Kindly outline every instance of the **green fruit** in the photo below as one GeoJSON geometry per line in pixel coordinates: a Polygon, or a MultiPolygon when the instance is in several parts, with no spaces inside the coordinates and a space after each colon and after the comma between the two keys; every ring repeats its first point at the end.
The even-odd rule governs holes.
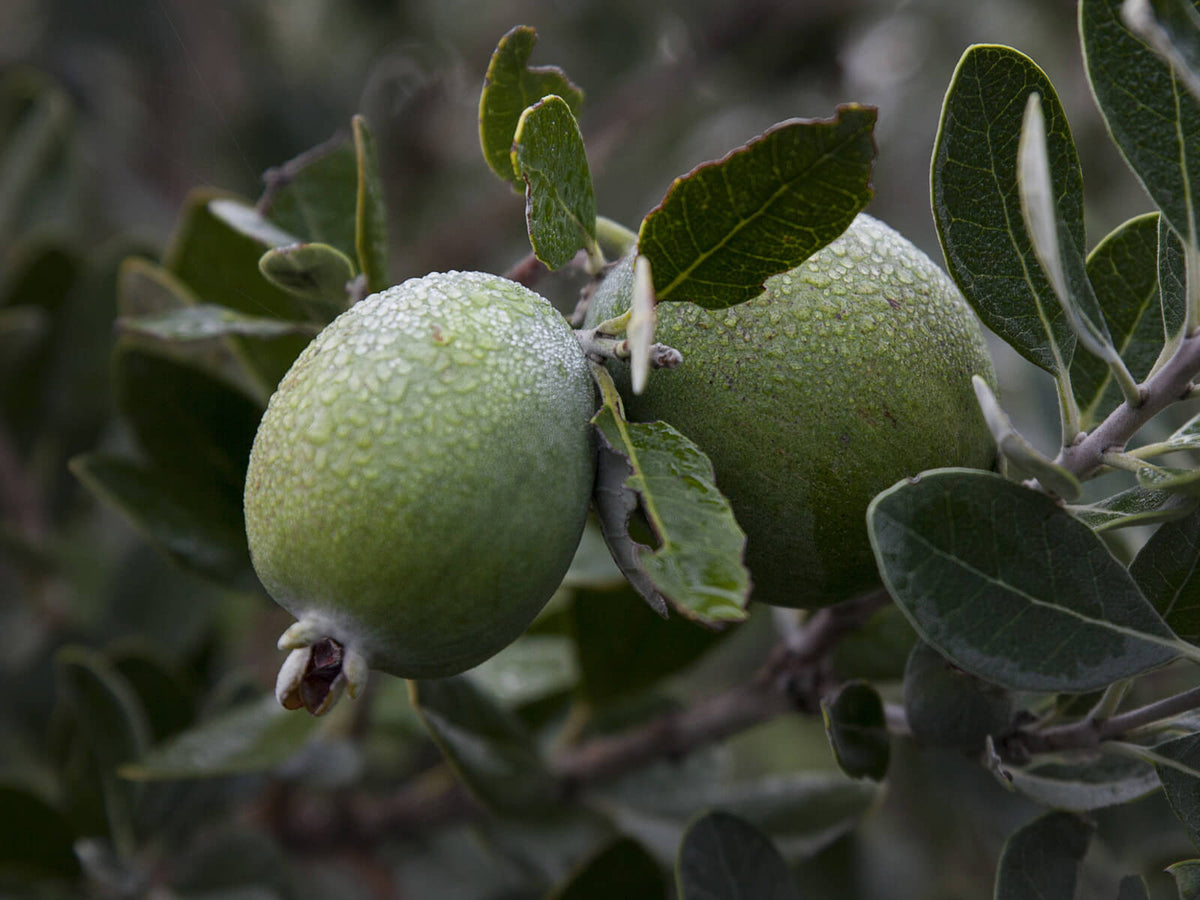
{"type": "Polygon", "coordinates": [[[526,628],[559,584],[581,536],[592,491],[595,456],[589,421],[595,409],[594,387],[585,357],[569,326],[545,299],[521,286],[491,274],[450,272],[414,279],[363,300],[328,326],[301,354],[270,401],[251,452],[245,491],[246,528],[254,567],[268,592],[300,621],[281,638],[281,647],[314,653],[287,663],[278,687],[285,705],[325,707],[324,693],[311,702],[294,694],[306,670],[316,682],[347,673],[352,688],[368,666],[406,677],[441,677],[463,671],[499,651],[526,628]]]}
{"type": "MultiPolygon", "coordinates": [[[[654,372],[643,396],[630,395],[627,365],[612,364],[633,419],[667,421],[698,444],[714,463],[717,482],[747,534],[746,560],[754,582],[753,598],[778,605],[810,608],[841,601],[879,583],[865,525],[865,510],[872,496],[903,478],[937,466],[991,467],[996,451],[975,399],[970,377],[977,373],[994,385],[995,375],[980,328],[966,302],[945,273],[912,244],[876,219],[861,214],[841,237],[794,270],[768,279],[763,295],[730,309],[710,311],[688,303],[659,303],[656,340],[683,352],[681,367],[654,372]]],[[[589,304],[587,326],[593,327],[629,308],[633,265],[625,259],[603,280],[589,304]]]]}
{"type": "Polygon", "coordinates": [[[984,749],[986,737],[1000,735],[1010,726],[1014,711],[1013,699],[1009,693],[953,666],[929,645],[919,643],[914,646],[905,669],[903,695],[907,723],[915,740],[924,745],[957,749],[973,755],[984,749]]]}

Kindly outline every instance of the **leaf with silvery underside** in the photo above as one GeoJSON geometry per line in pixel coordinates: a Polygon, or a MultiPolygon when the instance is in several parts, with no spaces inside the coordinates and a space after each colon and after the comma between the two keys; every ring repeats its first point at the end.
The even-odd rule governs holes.
{"type": "Polygon", "coordinates": [[[258,262],[260,271],[267,280],[289,292],[311,303],[323,321],[328,322],[351,305],[355,270],[352,261],[340,251],[328,244],[312,243],[301,243],[271,249],[265,252],[258,262]]]}
{"type": "Polygon", "coordinates": [[[367,290],[372,293],[384,290],[393,283],[389,273],[386,208],[375,140],[363,115],[354,115],[352,125],[356,162],[355,249],[359,267],[366,279],[367,290]]]}
{"type": "Polygon", "coordinates": [[[485,160],[495,174],[519,190],[525,187],[520,174],[514,169],[510,154],[519,119],[526,108],[552,93],[563,99],[574,114],[578,116],[584,93],[569,80],[561,68],[550,66],[535,67],[527,65],[537,39],[535,30],[528,26],[516,26],[502,37],[491,57],[479,103],[479,129],[481,146],[485,160]]]}
{"type": "Polygon", "coordinates": [[[713,310],[747,301],[761,293],[766,278],[794,268],[840,235],[871,198],[870,175],[875,153],[873,134],[877,113],[873,107],[841,105],[832,120],[786,120],[717,161],[705,163],[675,181],[659,205],[644,218],[639,231],[637,251],[651,262],[654,291],[659,302],[688,301],[713,310]]]}
{"type": "Polygon", "coordinates": [[[582,136],[567,102],[557,95],[551,95],[526,108],[519,119],[513,139],[512,164],[525,183],[527,229],[535,256],[553,271],[571,262],[578,250],[586,249],[593,258],[600,256],[596,244],[596,208],[591,177],[582,136]]]}
{"type": "MultiPolygon", "coordinates": [[[[1159,214],[1149,213],[1129,220],[1116,228],[1095,247],[1087,258],[1087,274],[1108,325],[1114,345],[1136,380],[1145,380],[1163,348],[1164,334],[1158,275],[1159,214]]],[[[1075,353],[1070,368],[1073,391],[1080,409],[1082,427],[1087,430],[1100,421],[1124,399],[1107,363],[1090,353],[1075,353]]]]}
{"type": "Polygon", "coordinates": [[[1037,758],[1030,766],[1005,768],[1004,773],[1008,784],[1045,806],[1068,811],[1083,812],[1124,804],[1151,793],[1161,786],[1153,765],[1143,761],[1117,756],[1104,755],[1097,758],[1079,762],[1043,761],[1037,758]]]}
{"type": "Polygon", "coordinates": [[[886,776],[890,755],[890,741],[886,725],[883,702],[877,690],[865,682],[851,682],[844,685],[832,696],[820,701],[827,736],[839,767],[850,777],[880,781],[886,776]]]}
{"type": "Polygon", "coordinates": [[[750,587],[749,574],[742,561],[746,536],[736,522],[727,499],[716,489],[711,462],[693,443],[665,422],[631,423],[624,419],[623,405],[610,375],[602,366],[592,366],[601,394],[602,405],[592,421],[600,438],[601,450],[595,499],[602,530],[618,565],[646,600],[661,611],[664,598],[684,616],[712,626],[745,619],[750,587]],[[653,534],[654,547],[639,543],[629,534],[631,516],[640,509],[653,534]]]}
{"type": "Polygon", "coordinates": [[[1177,862],[1165,869],[1175,881],[1180,900],[1196,900],[1200,895],[1200,859],[1177,862]]]}
{"type": "Polygon", "coordinates": [[[716,811],[700,817],[689,826],[680,845],[676,865],[676,877],[680,900],[799,900],[800,896],[793,877],[784,860],[767,835],[745,820],[726,812],[716,811]]]}
{"type": "Polygon", "coordinates": [[[901,482],[878,495],[867,508],[868,530],[884,584],[924,640],[961,668],[995,684],[1017,690],[1083,693],[1165,664],[1191,649],[1174,635],[1098,536],[1046,495],[1012,483],[995,474],[966,469],[940,469],[901,482]]]}
{"type": "Polygon", "coordinates": [[[1165,523],[1146,541],[1130,566],[1130,573],[1144,594],[1179,637],[1193,643],[1200,643],[1200,514],[1193,514],[1165,523]]]}
{"type": "Polygon", "coordinates": [[[247,315],[225,307],[208,304],[198,304],[152,315],[118,318],[115,324],[120,333],[128,336],[153,338],[159,340],[180,342],[206,340],[232,335],[255,338],[272,338],[284,335],[315,335],[320,328],[315,324],[292,322],[273,318],[247,315]]]}
{"type": "MultiPolygon", "coordinates": [[[[978,44],[968,49],[960,60],[945,97],[933,157],[931,181],[935,222],[950,274],[985,324],[1029,361],[1055,375],[1069,366],[1076,339],[1036,255],[1023,219],[1017,181],[1019,141],[1027,96],[1035,92],[1040,96],[1045,123],[1047,155],[1054,202],[1064,232],[1076,249],[1085,247],[1082,180],[1077,154],[1063,109],[1048,77],[1030,58],[1009,47],[978,44]]],[[[1071,293],[1082,293],[1082,285],[1068,283],[1071,293]]],[[[1068,280],[1080,274],[1068,271],[1068,280]]]]}
{"type": "Polygon", "coordinates": [[[518,817],[546,809],[557,800],[558,789],[532,738],[518,719],[466,676],[410,681],[411,701],[439,748],[470,790],[490,809],[518,817]]]}
{"type": "Polygon", "coordinates": [[[1082,0],[1079,6],[1079,23],[1086,69],[1098,105],[1117,146],[1165,218],[1186,243],[1195,245],[1200,235],[1197,219],[1196,187],[1200,184],[1200,102],[1174,73],[1169,63],[1129,30],[1121,15],[1122,0],[1082,0]]]}
{"type": "Polygon", "coordinates": [[[1148,489],[1166,491],[1172,493],[1180,493],[1195,497],[1200,496],[1200,468],[1191,469],[1176,467],[1164,467],[1145,465],[1138,469],[1136,475],[1139,486],[1148,489]]]}
{"type": "Polygon", "coordinates": [[[1071,813],[1055,812],[1043,816],[1013,833],[1006,843],[999,862],[994,895],[995,900],[1027,900],[1033,896],[1047,900],[1073,900],[1080,866],[1091,839],[1093,827],[1071,813]]]}
{"type": "Polygon", "coordinates": [[[1130,488],[1091,504],[1066,507],[1074,516],[1098,533],[1114,529],[1167,522],[1187,515],[1195,509],[1200,500],[1181,494],[1158,490],[1152,490],[1138,486],[1130,488]]]}

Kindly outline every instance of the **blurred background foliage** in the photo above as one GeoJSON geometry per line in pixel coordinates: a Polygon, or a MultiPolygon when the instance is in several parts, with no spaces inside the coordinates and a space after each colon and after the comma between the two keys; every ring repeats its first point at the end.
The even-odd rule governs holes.
{"type": "MultiPolygon", "coordinates": [[[[472,799],[453,789],[398,680],[379,678],[369,698],[322,723],[263,712],[280,658],[273,642],[289,621],[248,577],[217,583],[172,565],[68,472],[67,461],[85,450],[131,453],[141,426],[114,414],[113,323],[122,260],[163,258],[192,189],[203,186],[254,200],[268,170],[348,129],[352,114],[364,113],[374,132],[389,215],[391,268],[396,279],[454,267],[502,272],[528,252],[520,201],[482,164],[475,127],[478,93],[492,47],[513,24],[532,24],[540,33],[533,64],[559,63],[587,93],[581,117],[601,213],[634,227],[678,175],[735,147],[782,118],[827,116],[844,100],[878,105],[876,196],[869,208],[940,260],[928,200],[928,164],[943,93],[960,53],[973,41],[1011,43],[1045,67],[1069,114],[1086,176],[1089,243],[1149,205],[1105,136],[1083,76],[1071,0],[661,0],[478,3],[450,0],[8,0],[0,4],[0,635],[0,889],[36,896],[501,898],[545,896],[617,829],[635,836],[665,863],[682,825],[719,784],[755,785],[776,801],[773,829],[810,897],[987,897],[1001,841],[1034,811],[963,759],[894,742],[888,790],[815,815],[785,801],[796,776],[812,792],[835,770],[818,716],[780,718],[676,764],[660,764],[610,785],[601,799],[606,816],[516,822],[482,813],[472,799]],[[145,754],[162,740],[232,709],[245,717],[192,749],[199,756],[252,731],[254,747],[224,746],[227,777],[131,781],[116,770],[145,754]],[[868,805],[874,809],[852,835],[845,832],[868,805]]],[[[521,650],[479,674],[491,694],[535,734],[550,721],[595,732],[633,722],[750,676],[775,637],[770,614],[717,641],[685,624],[663,625],[593,572],[553,603],[521,650]]],[[[1188,852],[1160,797],[1100,815],[1101,833],[1129,871],[1175,860],[1188,852]]],[[[997,345],[1003,387],[1022,430],[1037,436],[1053,392],[997,345]]],[[[578,276],[556,275],[541,286],[565,309],[573,302],[578,276]]],[[[847,664],[854,674],[896,679],[899,669],[878,657],[847,664]]]]}

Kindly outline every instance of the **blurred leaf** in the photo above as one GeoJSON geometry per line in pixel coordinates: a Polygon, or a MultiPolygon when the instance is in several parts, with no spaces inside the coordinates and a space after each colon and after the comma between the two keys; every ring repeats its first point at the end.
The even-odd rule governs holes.
{"type": "Polygon", "coordinates": [[[1131,575],[1149,601],[1181,639],[1200,644],[1200,572],[1197,563],[1200,558],[1200,514],[1193,513],[1186,517],[1163,524],[1145,543],[1128,569],[1131,575]]]}
{"type": "Polygon", "coordinates": [[[125,641],[119,647],[111,649],[108,654],[112,666],[126,681],[137,695],[150,727],[151,739],[157,743],[181,730],[191,723],[196,711],[196,689],[186,682],[181,673],[165,663],[157,652],[148,647],[125,641]]]}
{"type": "Polygon", "coordinates": [[[263,275],[274,284],[309,301],[316,308],[325,308],[327,320],[331,320],[337,313],[347,308],[351,302],[351,283],[355,277],[353,262],[341,252],[328,244],[300,243],[267,250],[259,261],[259,268],[263,275]]]}
{"type": "Polygon", "coordinates": [[[902,679],[907,660],[914,644],[919,639],[903,612],[894,604],[890,603],[872,615],[861,627],[850,632],[837,643],[832,656],[834,677],[843,681],[859,678],[875,681],[897,681],[902,679]]]}
{"type": "MultiPolygon", "coordinates": [[[[1087,259],[1087,273],[1105,317],[1115,345],[1130,371],[1139,382],[1148,375],[1163,346],[1163,326],[1158,277],[1158,213],[1149,213],[1128,220],[1109,234],[1092,250],[1087,259]]],[[[1123,401],[1120,389],[1104,361],[1089,353],[1076,353],[1071,364],[1072,387],[1082,415],[1082,428],[1089,429],[1123,401]]]]}
{"type": "Polygon", "coordinates": [[[1200,102],[1174,74],[1170,65],[1141,39],[1130,32],[1121,15],[1122,0],[1080,0],[1079,19],[1087,73],[1095,97],[1114,141],[1170,226],[1190,244],[1195,245],[1200,239],[1193,196],[1200,181],[1200,102]]]}
{"type": "Polygon", "coordinates": [[[563,588],[577,588],[612,589],[625,584],[625,580],[615,563],[594,517],[589,518],[578,547],[562,583],[563,588]]]}
{"type": "Polygon", "coordinates": [[[0,379],[11,381],[16,373],[42,346],[50,329],[50,318],[44,309],[28,305],[22,305],[0,309],[0,379]]]}
{"type": "Polygon", "coordinates": [[[610,900],[615,897],[630,900],[661,898],[666,895],[666,886],[656,861],[635,841],[626,836],[611,842],[577,868],[564,883],[557,886],[548,896],[548,900],[610,900]]]}
{"type": "Polygon", "coordinates": [[[1194,96],[1200,93],[1200,13],[1190,0],[1127,0],[1121,10],[1124,23],[1159,53],[1174,68],[1174,74],[1186,83],[1194,96]]]}
{"type": "Polygon", "coordinates": [[[95,494],[118,509],[151,545],[173,561],[208,577],[232,583],[249,570],[249,559],[240,504],[233,503],[222,492],[200,490],[158,470],[134,461],[98,453],[74,457],[70,464],[70,471],[95,494]]]}
{"type": "Polygon", "coordinates": [[[1149,490],[1165,491],[1171,493],[1179,493],[1193,497],[1200,496],[1200,468],[1161,467],[1147,464],[1137,470],[1137,480],[1140,487],[1149,490]]]}
{"type": "Polygon", "coordinates": [[[1180,644],[1118,561],[1113,558],[1097,535],[1046,496],[992,474],[962,468],[924,472],[918,479],[904,481],[878,495],[867,509],[869,532],[884,583],[924,639],[961,668],[999,685],[1018,690],[1084,692],[1167,663],[1176,657],[1180,644]]]}
{"type": "Polygon", "coordinates": [[[621,401],[608,370],[593,365],[604,403],[592,421],[600,437],[601,449],[595,500],[601,528],[619,566],[645,600],[665,616],[664,597],[681,614],[709,625],[744,620],[750,587],[749,576],[742,561],[745,538],[726,499],[715,487],[711,461],[690,441],[665,422],[630,423],[625,420],[621,401]],[[638,543],[629,534],[630,518],[638,507],[644,512],[658,544],[654,549],[638,543]]]}
{"type": "Polygon", "coordinates": [[[413,703],[434,740],[467,786],[485,805],[499,813],[518,817],[532,815],[552,804],[556,798],[557,786],[529,735],[519,721],[464,676],[411,682],[410,689],[413,703]]]}
{"type": "Polygon", "coordinates": [[[866,682],[852,682],[842,686],[832,697],[820,700],[827,735],[839,767],[850,777],[880,781],[886,776],[890,755],[890,741],[886,725],[883,702],[878,692],[866,682]]]}
{"type": "Polygon", "coordinates": [[[520,117],[525,109],[548,95],[557,95],[566,102],[573,114],[578,115],[583,99],[583,92],[569,80],[561,69],[552,66],[530,67],[528,61],[536,41],[536,30],[527,26],[515,26],[500,39],[490,61],[479,103],[479,129],[482,152],[489,166],[495,174],[519,190],[523,188],[522,178],[514,169],[510,153],[520,117]]]}
{"type": "Polygon", "coordinates": [[[1011,697],[1004,691],[954,667],[935,650],[926,644],[921,643],[914,646],[905,670],[903,690],[903,699],[907,722],[915,741],[929,746],[953,748],[977,756],[984,748],[987,736],[998,736],[1010,727],[1014,710],[1011,697]]]}
{"type": "Polygon", "coordinates": [[[255,338],[267,338],[296,334],[312,336],[318,332],[318,325],[247,315],[228,308],[207,304],[198,304],[152,315],[119,318],[116,325],[125,335],[150,337],[158,340],[182,342],[204,340],[233,335],[255,338]]]}
{"type": "MultiPolygon", "coordinates": [[[[1063,230],[1077,249],[1085,247],[1082,182],[1077,154],[1062,107],[1047,76],[1032,60],[1010,47],[975,44],[962,55],[946,94],[934,150],[931,180],[935,221],[950,273],[984,323],[1026,359],[1053,374],[1069,365],[1076,338],[1035,254],[1023,222],[1017,186],[1017,151],[1026,99],[1033,92],[1039,93],[1045,118],[1049,168],[1063,230]]],[[[1081,284],[1071,283],[1071,293],[1084,290],[1081,284]]]]}
{"type": "Polygon", "coordinates": [[[580,248],[596,253],[596,207],[592,181],[582,136],[568,104],[563,98],[552,94],[526,108],[521,115],[513,138],[512,165],[525,182],[526,218],[530,241],[536,257],[553,271],[570,262],[580,248]]]}
{"type": "Polygon", "coordinates": [[[118,312],[120,316],[133,318],[165,313],[189,307],[197,302],[187,285],[171,272],[160,265],[142,257],[132,256],[122,261],[118,275],[118,312]]]}
{"type": "Polygon", "coordinates": [[[359,266],[366,279],[368,291],[374,293],[391,286],[388,261],[387,216],[375,140],[363,116],[355,115],[352,120],[356,161],[355,247],[359,266]]]}
{"type": "Polygon", "coordinates": [[[727,307],[757,297],[769,276],[792,269],[842,234],[873,194],[869,181],[875,150],[873,131],[877,114],[874,108],[850,104],[839,106],[833,119],[824,120],[793,119],[780,123],[718,161],[705,163],[675,181],[659,205],[643,219],[638,238],[638,252],[651,262],[655,294],[659,301],[688,301],[710,309],[727,307]]]}
{"type": "Polygon", "coordinates": [[[768,837],[748,822],[729,813],[717,811],[705,815],[690,825],[680,846],[676,872],[680,900],[798,900],[801,896],[783,859],[768,837]]]}
{"type": "Polygon", "coordinates": [[[135,781],[149,781],[205,778],[258,773],[275,769],[295,756],[315,732],[320,720],[284,710],[273,697],[264,697],[260,701],[241,705],[201,722],[121,765],[120,776],[135,781]]]}
{"type": "Polygon", "coordinates": [[[1005,768],[1009,785],[1047,807],[1069,811],[1084,812],[1128,803],[1160,788],[1159,778],[1153,767],[1144,761],[1111,755],[1104,755],[1078,763],[1035,759],[1029,766],[1005,768]]]}
{"type": "Polygon", "coordinates": [[[1073,900],[1079,868],[1092,834],[1092,827],[1074,815],[1062,811],[1045,815],[1015,832],[1006,843],[1000,859],[995,890],[995,900],[1026,900],[1035,896],[1044,900],[1073,900]]]}
{"type": "Polygon", "coordinates": [[[247,900],[292,897],[288,887],[289,858],[273,837],[262,831],[238,824],[223,824],[214,832],[210,831],[172,854],[172,892],[179,896],[201,900],[247,900]]]}
{"type": "Polygon", "coordinates": [[[1177,862],[1165,869],[1175,881],[1180,900],[1197,900],[1200,896],[1200,859],[1177,862]]]}
{"type": "Polygon", "coordinates": [[[1197,507],[1197,499],[1181,494],[1158,490],[1151,490],[1139,486],[1125,490],[1090,505],[1067,507],[1074,516],[1098,533],[1114,529],[1170,521],[1187,515],[1197,507]]]}
{"type": "Polygon", "coordinates": [[[1193,844],[1200,847],[1200,734],[1190,734],[1163,742],[1153,747],[1153,753],[1157,759],[1155,766],[1167,798],[1193,844]]]}
{"type": "Polygon", "coordinates": [[[1150,900],[1148,889],[1145,881],[1141,876],[1132,875],[1124,878],[1120,882],[1117,900],[1150,900]]]}
{"type": "Polygon", "coordinates": [[[73,848],[76,836],[68,821],[55,809],[34,793],[21,787],[0,784],[0,884],[17,882],[36,883],[46,879],[73,881],[81,875],[80,865],[73,848]]]}
{"type": "Polygon", "coordinates": [[[707,630],[681,617],[662,619],[630,589],[626,586],[616,590],[576,590],[571,610],[571,625],[581,672],[580,693],[591,704],[604,705],[646,689],[692,663],[722,637],[722,633],[707,630]]]}
{"type": "Polygon", "coordinates": [[[525,634],[486,661],[470,671],[470,676],[485,687],[506,707],[514,708],[572,690],[579,677],[571,640],[561,635],[543,634],[525,634]]]}

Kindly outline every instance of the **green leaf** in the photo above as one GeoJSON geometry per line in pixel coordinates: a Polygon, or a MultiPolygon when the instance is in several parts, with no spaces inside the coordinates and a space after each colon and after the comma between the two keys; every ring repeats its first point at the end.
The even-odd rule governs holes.
{"type": "Polygon", "coordinates": [[[1177,862],[1165,869],[1175,880],[1180,900],[1196,900],[1200,895],[1200,859],[1177,862]]]}
{"type": "Polygon", "coordinates": [[[501,651],[470,671],[470,675],[477,683],[481,684],[505,706],[514,708],[572,690],[579,679],[579,669],[570,639],[557,634],[524,634],[501,651]]]}
{"type": "Polygon", "coordinates": [[[1172,71],[1171,65],[1128,29],[1121,16],[1122,0],[1080,0],[1079,21],[1087,73],[1095,97],[1114,141],[1170,226],[1192,246],[1200,242],[1194,196],[1196,184],[1200,184],[1200,103],[1172,71]]]}
{"type": "Polygon", "coordinates": [[[482,152],[487,163],[495,174],[518,189],[523,188],[522,177],[514,169],[510,153],[518,123],[524,110],[544,97],[553,94],[563,99],[574,114],[578,116],[584,93],[569,80],[559,67],[531,67],[527,64],[537,38],[535,29],[527,26],[515,26],[500,39],[490,61],[479,103],[479,129],[482,152]]]}
{"type": "Polygon", "coordinates": [[[676,875],[680,900],[799,900],[800,896],[787,865],[768,837],[747,821],[725,812],[717,811],[704,815],[689,826],[678,852],[676,875]]]}
{"type": "Polygon", "coordinates": [[[331,245],[314,243],[302,243],[269,249],[259,260],[259,268],[264,277],[277,286],[309,301],[316,308],[324,310],[327,321],[351,305],[354,276],[354,266],[350,259],[331,245]]]}
{"type": "MultiPolygon", "coordinates": [[[[1129,220],[1116,228],[1097,245],[1087,258],[1087,273],[1110,330],[1114,344],[1132,374],[1139,382],[1148,376],[1163,347],[1163,326],[1158,277],[1158,213],[1149,213],[1129,220]]],[[[1082,425],[1086,430],[1100,421],[1124,399],[1105,361],[1089,353],[1075,353],[1071,365],[1072,388],[1081,411],[1082,425]]]]}
{"type": "Polygon", "coordinates": [[[1164,442],[1166,451],[1187,450],[1200,450],[1200,415],[1196,415],[1181,426],[1164,442]]]}
{"type": "Polygon", "coordinates": [[[795,119],[782,122],[721,159],[703,164],[675,181],[659,205],[646,216],[640,227],[637,252],[651,262],[655,294],[659,301],[688,301],[713,310],[750,300],[761,293],[766,278],[794,268],[840,235],[871,198],[870,174],[875,152],[873,130],[877,114],[874,108],[851,104],[838,107],[834,118],[826,120],[795,119]]]}
{"type": "MultiPolygon", "coordinates": [[[[1031,59],[1009,47],[975,44],[962,55],[946,94],[934,150],[931,179],[934,215],[949,272],[984,323],[1026,359],[1053,374],[1061,373],[1071,360],[1075,339],[1063,310],[1035,254],[1022,215],[1017,181],[1018,145],[1027,96],[1039,93],[1045,118],[1048,163],[1061,227],[1060,232],[1078,251],[1085,247],[1081,174],[1077,154],[1064,113],[1048,77],[1031,59]]],[[[1071,278],[1080,274],[1068,272],[1068,287],[1073,294],[1082,294],[1085,288],[1071,278]]]]}
{"type": "Polygon", "coordinates": [[[627,837],[620,837],[607,844],[598,852],[578,866],[563,883],[550,892],[547,900],[610,900],[614,898],[660,898],[665,896],[666,886],[657,863],[639,843],[627,837]]]}
{"type": "Polygon", "coordinates": [[[1160,781],[1152,765],[1140,760],[1112,755],[1102,755],[1080,763],[1036,760],[1028,766],[1005,768],[1006,783],[1045,806],[1066,811],[1083,812],[1125,804],[1151,793],[1160,787],[1160,781]]]}
{"type": "Polygon", "coordinates": [[[1149,601],[1180,638],[1193,643],[1200,643],[1200,514],[1194,513],[1186,517],[1163,524],[1142,547],[1128,570],[1149,601]]]}
{"type": "Polygon", "coordinates": [[[984,749],[988,736],[997,736],[1008,730],[1012,722],[1014,709],[1012,698],[1006,692],[951,665],[932,647],[919,642],[913,649],[905,669],[903,699],[906,718],[914,739],[921,744],[937,747],[949,747],[976,757],[984,749]]]}
{"type": "Polygon", "coordinates": [[[890,755],[890,742],[885,719],[883,702],[878,692],[866,682],[852,682],[842,686],[832,697],[820,700],[826,732],[839,767],[850,777],[880,781],[886,776],[890,755]]]}
{"type": "Polygon", "coordinates": [[[583,138],[568,103],[557,95],[551,95],[526,108],[519,119],[513,140],[512,165],[525,182],[527,232],[536,257],[553,271],[570,262],[582,247],[594,258],[600,254],[596,246],[596,206],[583,138]]]}
{"type": "Polygon", "coordinates": [[[709,625],[745,619],[750,583],[742,558],[746,537],[734,519],[729,503],[715,487],[712,465],[700,449],[665,422],[631,423],[625,420],[620,397],[607,370],[593,365],[604,403],[592,421],[600,437],[601,449],[595,497],[601,528],[617,562],[638,592],[665,615],[664,597],[683,615],[709,625]],[[652,548],[636,542],[629,534],[630,518],[636,508],[643,510],[658,546],[652,548]]]}
{"type": "Polygon", "coordinates": [[[1178,493],[1134,487],[1088,505],[1066,507],[1071,513],[1098,533],[1114,529],[1170,521],[1187,515],[1197,506],[1198,500],[1178,493]]]}
{"type": "Polygon", "coordinates": [[[169,559],[204,576],[228,583],[234,582],[248,573],[250,563],[240,505],[218,491],[206,491],[144,464],[100,453],[75,456],[70,463],[70,470],[88,489],[122,513],[152,546],[169,559]]]}
{"type": "Polygon", "coordinates": [[[109,650],[108,655],[112,666],[128,683],[138,698],[155,742],[161,741],[189,725],[194,717],[197,690],[178,669],[167,664],[148,640],[143,642],[135,638],[122,640],[119,645],[109,650]]]}
{"type": "Polygon", "coordinates": [[[1182,646],[1097,535],[1046,496],[989,473],[963,469],[932,470],[880,493],[870,504],[867,515],[871,541],[885,585],[924,639],[960,667],[998,685],[1021,691],[1086,692],[1172,661],[1182,646]]]}
{"type": "Polygon", "coordinates": [[[1117,900],[1151,900],[1145,880],[1140,875],[1132,875],[1124,878],[1120,882],[1117,900]]]}
{"type": "Polygon", "coordinates": [[[860,627],[849,632],[836,644],[832,659],[834,676],[839,680],[861,678],[876,681],[897,681],[902,679],[908,657],[918,637],[904,614],[895,604],[888,604],[878,611],[860,627]]]}
{"type": "Polygon", "coordinates": [[[68,821],[54,808],[32,791],[13,785],[0,785],[0,884],[10,884],[14,881],[33,883],[47,879],[73,881],[81,875],[81,867],[74,851],[75,834],[68,821]]]}
{"type": "Polygon", "coordinates": [[[467,786],[485,805],[499,813],[516,817],[528,816],[551,805],[557,798],[557,786],[532,739],[518,719],[500,706],[467,677],[457,677],[409,682],[412,701],[434,740],[467,786]]]}
{"type": "Polygon", "coordinates": [[[321,720],[285,711],[273,697],[264,697],[260,701],[242,704],[201,722],[155,746],[120,767],[120,776],[133,781],[151,781],[208,778],[266,772],[277,768],[297,754],[314,734],[321,720]]]}
{"type": "Polygon", "coordinates": [[[1185,250],[1179,235],[1173,230],[1164,217],[1159,216],[1158,271],[1164,338],[1166,344],[1173,344],[1180,339],[1186,319],[1188,299],[1185,250]]]}
{"type": "Polygon", "coordinates": [[[1173,493],[1179,493],[1194,497],[1200,496],[1200,468],[1161,467],[1147,464],[1137,470],[1138,485],[1148,490],[1158,490],[1173,493]]]}
{"type": "Polygon", "coordinates": [[[354,115],[352,123],[356,161],[355,248],[359,266],[366,278],[368,292],[379,292],[392,285],[388,261],[387,216],[377,150],[374,138],[363,115],[354,115]]]}
{"type": "Polygon", "coordinates": [[[570,619],[581,675],[579,686],[581,696],[592,704],[601,705],[638,693],[692,663],[715,644],[724,633],[705,629],[683,617],[662,619],[628,585],[616,590],[577,590],[572,603],[570,619]]]}
{"type": "Polygon", "coordinates": [[[265,190],[257,202],[257,211],[299,241],[331,245],[349,259],[357,259],[357,198],[359,187],[359,160],[354,143],[343,133],[264,173],[265,190]]]}
{"type": "Polygon", "coordinates": [[[999,862],[994,896],[996,900],[1027,900],[1032,897],[1048,900],[1074,900],[1079,866],[1086,852],[1092,833],[1092,827],[1076,816],[1065,812],[1054,812],[1043,816],[1013,833],[1006,843],[999,862]]]}
{"type": "Polygon", "coordinates": [[[249,315],[225,307],[208,304],[198,304],[151,315],[134,317],[120,317],[115,325],[124,335],[176,342],[201,341],[232,335],[256,338],[272,338],[284,335],[315,335],[319,329],[317,325],[249,315]]]}
{"type": "Polygon", "coordinates": [[[1190,734],[1163,742],[1153,747],[1155,765],[1167,798],[1194,845],[1200,847],[1200,734],[1190,734]]]}

